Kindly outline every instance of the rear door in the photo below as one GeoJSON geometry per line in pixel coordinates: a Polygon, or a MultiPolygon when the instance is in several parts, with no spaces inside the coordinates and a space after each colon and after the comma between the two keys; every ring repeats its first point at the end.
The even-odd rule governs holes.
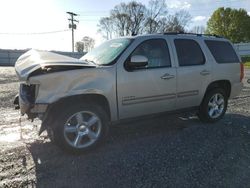
{"type": "Polygon", "coordinates": [[[174,46],[177,64],[177,104],[176,102],[177,109],[186,108],[200,105],[206,89],[211,79],[211,65],[208,61],[206,56],[203,50],[204,48],[204,42],[200,40],[197,40],[189,38],[185,38],[173,37],[172,44],[174,46]]]}

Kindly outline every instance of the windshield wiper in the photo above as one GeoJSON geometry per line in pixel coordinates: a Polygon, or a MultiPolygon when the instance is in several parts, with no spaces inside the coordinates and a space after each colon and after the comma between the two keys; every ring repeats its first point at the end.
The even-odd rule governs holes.
{"type": "Polygon", "coordinates": [[[93,63],[91,64],[97,65],[94,61],[86,59],[83,60],[89,63],[93,63]]]}

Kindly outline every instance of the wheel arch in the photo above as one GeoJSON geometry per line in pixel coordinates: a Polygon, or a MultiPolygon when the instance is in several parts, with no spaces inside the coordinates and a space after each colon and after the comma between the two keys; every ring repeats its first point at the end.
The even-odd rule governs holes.
{"type": "Polygon", "coordinates": [[[52,125],[53,121],[53,117],[57,115],[60,111],[57,109],[60,109],[66,106],[71,105],[74,103],[88,103],[100,105],[105,111],[107,113],[108,119],[109,120],[111,120],[111,113],[110,106],[108,100],[104,95],[98,94],[78,94],[80,95],[75,95],[62,98],[55,102],[50,104],[46,112],[42,121],[42,125],[40,129],[39,134],[40,134],[49,126],[54,126],[52,125]]]}
{"type": "Polygon", "coordinates": [[[220,88],[224,89],[225,93],[226,91],[226,95],[229,99],[231,92],[231,82],[228,80],[217,80],[212,82],[207,86],[204,96],[203,95],[203,100],[207,92],[211,91],[211,90],[216,88],[220,88]]]}

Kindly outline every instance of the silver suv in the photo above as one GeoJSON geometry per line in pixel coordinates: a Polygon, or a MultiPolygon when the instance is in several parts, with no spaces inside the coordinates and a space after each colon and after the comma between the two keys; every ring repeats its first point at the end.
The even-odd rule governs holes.
{"type": "Polygon", "coordinates": [[[42,122],[40,133],[46,130],[54,139],[57,144],[68,151],[77,153],[91,149],[100,144],[107,133],[110,124],[121,120],[163,112],[174,112],[185,109],[196,109],[201,120],[207,122],[215,122],[223,117],[227,108],[228,99],[234,97],[239,94],[243,86],[242,82],[244,70],[239,57],[229,41],[221,37],[190,34],[179,34],[169,33],[119,38],[104,43],[79,59],[71,58],[49,52],[31,50],[20,57],[16,63],[15,68],[20,81],[19,103],[22,115],[27,114],[29,119],[40,118],[42,122]]]}

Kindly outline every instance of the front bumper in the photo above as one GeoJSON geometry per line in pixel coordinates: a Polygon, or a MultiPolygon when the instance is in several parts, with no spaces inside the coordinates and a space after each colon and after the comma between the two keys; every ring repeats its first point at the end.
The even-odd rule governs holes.
{"type": "Polygon", "coordinates": [[[29,113],[33,113],[37,114],[41,113],[45,113],[48,107],[48,104],[32,104],[27,101],[24,101],[23,99],[19,97],[19,102],[20,110],[22,115],[29,113]]]}
{"type": "Polygon", "coordinates": [[[20,87],[19,95],[18,99],[21,115],[27,114],[29,119],[33,119],[39,115],[45,113],[48,107],[48,104],[39,104],[35,103],[35,96],[36,86],[34,85],[27,85],[21,84],[20,87]]]}

